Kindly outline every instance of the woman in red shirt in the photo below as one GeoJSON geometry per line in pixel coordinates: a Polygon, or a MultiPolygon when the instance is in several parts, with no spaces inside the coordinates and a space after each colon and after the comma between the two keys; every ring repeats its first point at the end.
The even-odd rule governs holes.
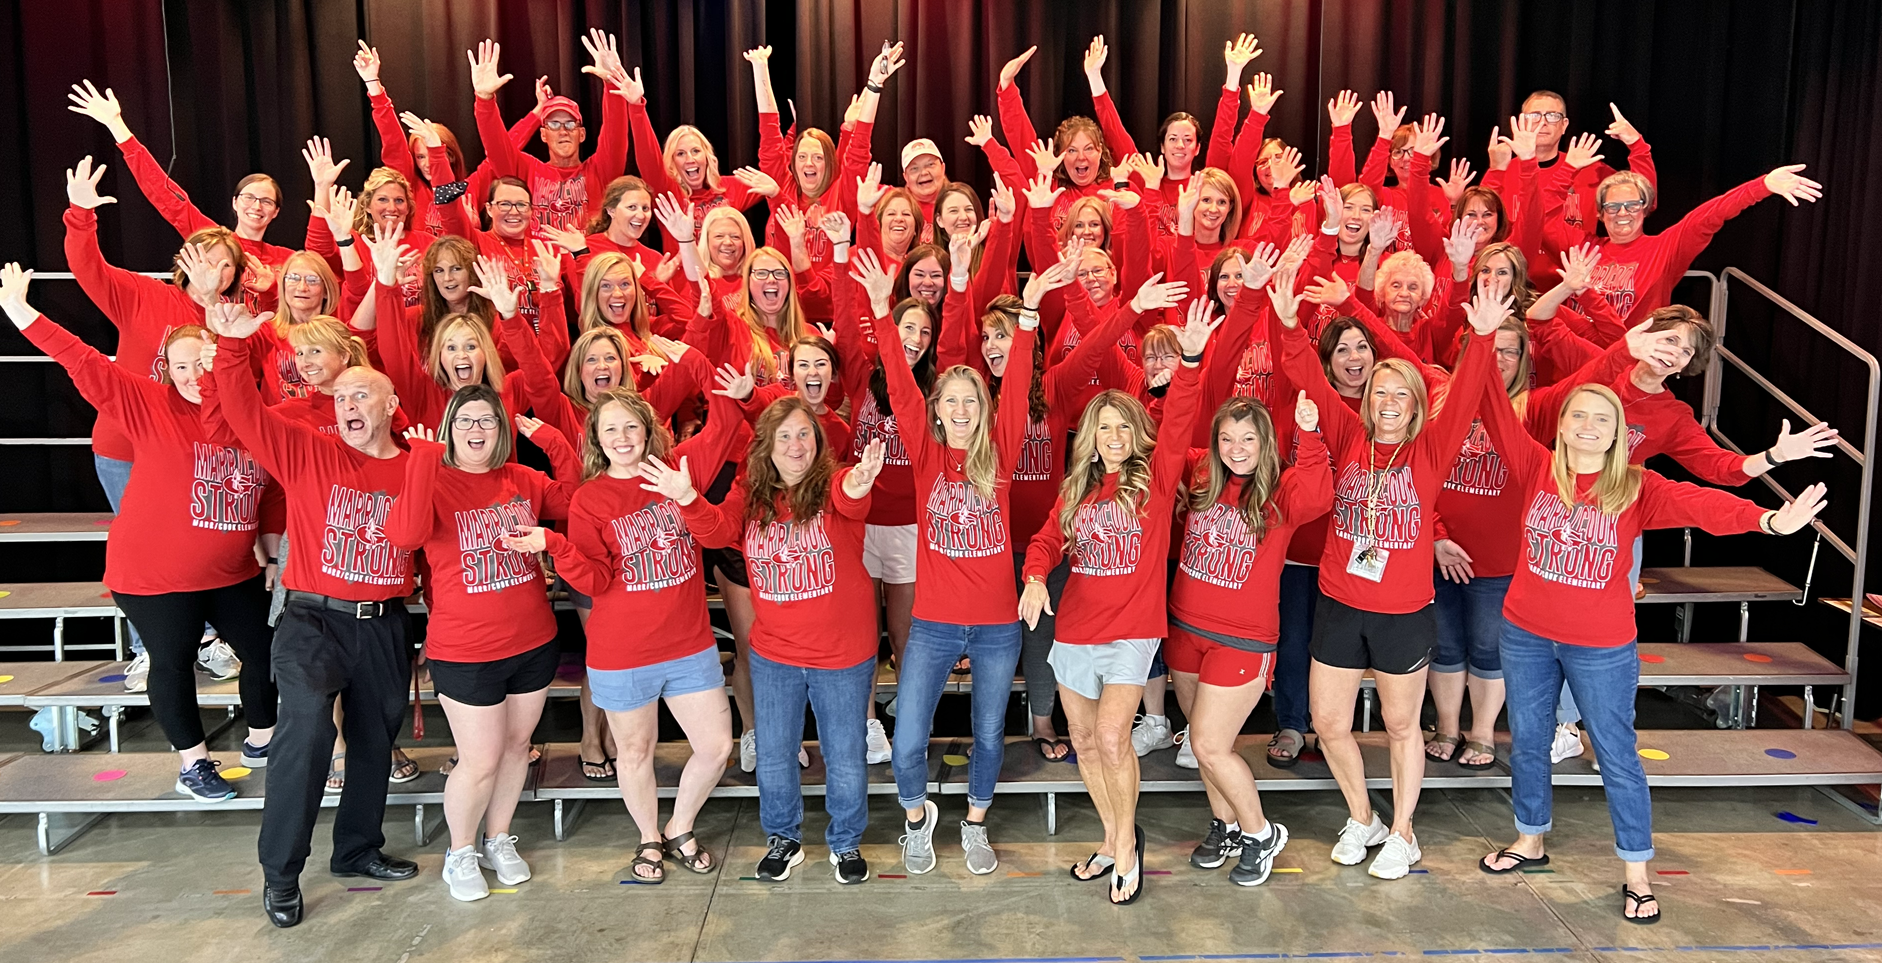
{"type": "MultiPolygon", "coordinates": [[[[1367,376],[1357,415],[1322,377],[1301,327],[1291,278],[1282,274],[1269,295],[1283,330],[1283,368],[1328,414],[1324,427],[1335,470],[1334,507],[1321,559],[1309,681],[1311,705],[1323,751],[1351,812],[1331,856],[1342,865],[1358,864],[1369,847],[1386,844],[1368,872],[1381,879],[1401,879],[1421,857],[1410,825],[1422,782],[1424,752],[1418,720],[1424,699],[1426,670],[1435,634],[1432,579],[1433,504],[1456,458],[1474,411],[1469,403],[1447,403],[1429,425],[1426,381],[1414,364],[1395,357],[1376,364],[1367,376]],[[1359,745],[1351,733],[1353,705],[1366,670],[1373,671],[1394,762],[1394,820],[1389,828],[1371,807],[1359,745]]],[[[1470,400],[1490,367],[1487,350],[1462,362],[1450,394],[1470,400]]],[[[1480,298],[1472,312],[1490,313],[1489,300],[1480,298]]]]}
{"type": "Polygon", "coordinates": [[[456,746],[457,762],[446,785],[444,809],[452,838],[442,874],[454,899],[470,901],[489,895],[481,868],[493,869],[501,886],[513,886],[530,878],[529,866],[516,852],[510,822],[528,774],[531,740],[559,663],[555,619],[535,553],[509,539],[546,518],[565,518],[579,463],[565,439],[539,421],[518,417],[516,427],[550,454],[557,478],[511,461],[511,432],[504,400],[486,384],[470,384],[456,391],[443,412],[435,445],[424,427],[406,432],[414,451],[405,463],[405,487],[386,518],[386,537],[393,546],[409,551],[424,550],[430,562],[430,612],[425,657],[456,746]]]}
{"type": "Polygon", "coordinates": [[[1209,302],[1200,299],[1191,303],[1188,322],[1179,334],[1183,358],[1166,401],[1169,415],[1159,431],[1138,399],[1116,390],[1103,391],[1086,407],[1073,442],[1070,465],[1048,523],[1033,539],[1028,550],[1019,617],[1032,624],[1050,607],[1045,578],[1064,553],[1071,556],[1071,570],[1058,615],[1051,658],[1080,771],[1104,823],[1105,838],[1098,851],[1071,868],[1073,878],[1093,881],[1112,869],[1109,898],[1115,904],[1133,903],[1142,892],[1143,833],[1136,825],[1138,763],[1128,733],[1160,640],[1167,633],[1166,572],[1172,514],[1200,392],[1200,367],[1209,337],[1221,322],[1210,320],[1209,302]]]}
{"type": "Polygon", "coordinates": [[[1271,678],[1279,632],[1279,582],[1291,533],[1303,522],[1326,512],[1331,504],[1331,476],[1319,430],[1318,406],[1301,391],[1294,406],[1298,464],[1283,471],[1282,455],[1269,408],[1254,399],[1230,399],[1215,412],[1210,447],[1189,451],[1187,523],[1170,596],[1170,625],[1165,654],[1190,722],[1187,741],[1196,757],[1213,813],[1210,828],[1190,858],[1193,865],[1210,870],[1239,855],[1240,859],[1229,880],[1248,887],[1264,882],[1289,837],[1286,827],[1265,819],[1251,770],[1234,747],[1235,740],[1271,678]]]}
{"type": "Polygon", "coordinates": [[[268,596],[254,550],[260,533],[283,528],[281,491],[225,424],[210,425],[202,414],[199,382],[208,376],[200,357],[211,336],[199,325],[178,326],[164,337],[158,383],[130,374],[33,309],[26,300],[31,274],[10,263],[0,270],[0,307],[28,339],[67,369],[84,399],[121,424],[133,447],[134,461],[121,512],[107,539],[105,583],[115,602],[138,628],[150,657],[148,689],[152,711],[182,762],[174,790],[200,802],[222,802],[237,795],[210,760],[195,694],[194,665],[206,621],[243,661],[240,688],[249,728],[241,749],[245,766],[265,767],[279,700],[271,669],[272,633],[267,625],[268,596]]]}
{"type": "Polygon", "coordinates": [[[1823,509],[1825,485],[1811,485],[1776,512],[1721,491],[1672,481],[1630,464],[1621,400],[1603,385],[1583,384],[1572,390],[1559,412],[1553,453],[1530,437],[1505,399],[1490,391],[1481,408],[1491,441],[1509,462],[1511,487],[1523,493],[1522,556],[1506,597],[1500,651],[1509,692],[1512,792],[1517,840],[1482,859],[1482,870],[1499,874],[1548,863],[1543,837],[1552,827],[1549,753],[1556,695],[1566,679],[1601,762],[1601,777],[1616,838],[1616,854],[1625,864],[1622,917],[1640,924],[1659,920],[1647,863],[1653,858],[1650,793],[1637,752],[1634,717],[1639,670],[1632,586],[1626,576],[1638,534],[1646,529],[1695,526],[1715,535],[1746,533],[1789,534],[1805,527],[1823,509]]]}
{"type": "Polygon", "coordinates": [[[757,713],[760,823],[769,845],[754,874],[763,881],[783,881],[802,860],[803,802],[798,761],[806,703],[816,712],[819,748],[826,768],[827,843],[838,883],[866,882],[869,871],[859,847],[867,824],[866,715],[876,669],[877,623],[861,552],[872,487],[883,465],[884,447],[880,440],[869,445],[857,465],[840,468],[828,449],[818,420],[802,400],[787,396],[774,402],[758,420],[742,476],[720,506],[700,498],[686,469],[658,474],[657,491],[677,503],[697,542],[708,547],[741,546],[748,567],[754,606],[751,670],[757,713]]]}

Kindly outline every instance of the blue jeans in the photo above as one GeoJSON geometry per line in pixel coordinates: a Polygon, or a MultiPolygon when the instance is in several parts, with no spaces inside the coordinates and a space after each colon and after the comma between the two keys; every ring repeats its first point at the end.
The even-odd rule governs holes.
{"type": "Polygon", "coordinates": [[[1456,673],[1468,670],[1470,675],[1479,679],[1494,680],[1504,678],[1498,648],[1503,627],[1503,602],[1513,576],[1473,577],[1468,583],[1460,585],[1444,577],[1441,571],[1434,569],[1435,609],[1437,640],[1430,667],[1433,672],[1456,673]]]}
{"type": "MultiPolygon", "coordinates": [[[[119,512],[121,500],[131,474],[132,462],[110,458],[94,453],[94,463],[96,475],[113,512],[119,512]]],[[[128,625],[131,651],[140,656],[145,650],[141,636],[134,625],[128,625]]]]}
{"type": "Polygon", "coordinates": [[[1550,831],[1552,795],[1550,753],[1554,727],[1552,698],[1566,681],[1576,693],[1583,713],[1583,726],[1593,742],[1615,834],[1617,856],[1625,862],[1643,862],[1653,859],[1650,794],[1638,754],[1634,725],[1639,666],[1636,642],[1614,647],[1579,646],[1555,642],[1508,623],[1501,640],[1512,743],[1510,762],[1516,830],[1529,835],[1550,831]]]}
{"type": "MultiPolygon", "coordinates": [[[[1561,688],[1558,698],[1556,713],[1558,724],[1571,724],[1578,723],[1582,717],[1566,681],[1561,688]]],[[[1639,582],[1643,564],[1644,535],[1637,535],[1632,549],[1633,560],[1628,583],[1630,587],[1639,582]]]]}
{"type": "Polygon", "coordinates": [[[753,650],[750,665],[757,720],[757,770],[761,827],[766,834],[801,841],[804,808],[798,759],[807,703],[816,716],[819,745],[826,769],[825,808],[830,817],[825,840],[834,854],[858,849],[867,821],[866,712],[877,664],[873,657],[845,669],[812,669],[771,661],[753,650]]]}
{"type": "Polygon", "coordinates": [[[1276,661],[1271,689],[1278,728],[1295,730],[1304,733],[1311,732],[1308,685],[1311,658],[1309,648],[1312,637],[1315,607],[1320,594],[1318,584],[1318,566],[1288,564],[1283,567],[1279,588],[1279,636],[1276,661]]]}
{"type": "Polygon", "coordinates": [[[963,654],[970,658],[972,674],[971,717],[974,738],[969,771],[969,806],[984,808],[990,806],[1003,762],[1006,711],[1021,645],[1020,622],[993,625],[955,625],[914,618],[901,660],[896,728],[892,760],[900,804],[906,809],[920,808],[927,797],[929,736],[936,707],[953,666],[963,654]]]}

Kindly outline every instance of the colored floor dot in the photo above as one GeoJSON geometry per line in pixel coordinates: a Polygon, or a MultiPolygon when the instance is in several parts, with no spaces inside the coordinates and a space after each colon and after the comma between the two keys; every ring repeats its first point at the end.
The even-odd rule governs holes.
{"type": "Polygon", "coordinates": [[[1665,662],[1665,657],[1657,654],[1641,654],[1638,659],[1644,663],[1657,664],[1665,662]]]}
{"type": "Polygon", "coordinates": [[[943,756],[943,762],[951,766],[965,766],[970,762],[967,756],[955,754],[947,754],[943,756]]]}
{"type": "Polygon", "coordinates": [[[0,526],[4,526],[8,527],[20,525],[22,520],[16,519],[7,519],[5,520],[0,520],[0,526]]]}
{"type": "Polygon", "coordinates": [[[1638,754],[1641,758],[1650,760],[1659,761],[1665,760],[1670,758],[1669,754],[1664,751],[1656,749],[1639,749],[1638,754]]]}
{"type": "Polygon", "coordinates": [[[95,520],[93,524],[97,526],[109,526],[115,520],[111,518],[106,518],[95,520]]]}
{"type": "Polygon", "coordinates": [[[1742,656],[1747,661],[1758,663],[1769,663],[1773,661],[1771,656],[1758,653],[1747,653],[1742,656]]]}
{"type": "Polygon", "coordinates": [[[1796,758],[1796,753],[1792,751],[1780,748],[1769,748],[1765,750],[1765,754],[1770,757],[1780,759],[1792,759],[1796,758]]]}
{"type": "Polygon", "coordinates": [[[106,782],[115,781],[123,778],[128,775],[127,771],[119,769],[120,770],[107,770],[96,773],[93,777],[94,781],[101,782],[106,782]]]}
{"type": "Polygon", "coordinates": [[[12,675],[0,675],[0,684],[5,684],[11,682],[15,677],[12,675]]]}
{"type": "Polygon", "coordinates": [[[122,673],[115,673],[102,676],[96,680],[100,683],[112,683],[123,682],[127,676],[122,673]]]}
{"type": "Polygon", "coordinates": [[[7,590],[0,590],[0,598],[4,598],[9,596],[14,593],[7,590]]]}
{"type": "Polygon", "coordinates": [[[238,766],[227,769],[221,770],[220,775],[226,780],[238,780],[250,775],[252,770],[247,767],[238,766]]]}

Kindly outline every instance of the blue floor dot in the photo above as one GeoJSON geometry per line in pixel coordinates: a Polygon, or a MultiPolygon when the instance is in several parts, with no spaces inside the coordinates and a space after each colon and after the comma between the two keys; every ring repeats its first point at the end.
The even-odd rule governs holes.
{"type": "Polygon", "coordinates": [[[121,673],[103,675],[96,680],[100,683],[115,683],[125,681],[126,675],[121,673]]]}
{"type": "Polygon", "coordinates": [[[1789,750],[1778,748],[1770,748],[1765,750],[1766,755],[1774,758],[1783,759],[1792,759],[1796,758],[1796,753],[1789,750]]]}

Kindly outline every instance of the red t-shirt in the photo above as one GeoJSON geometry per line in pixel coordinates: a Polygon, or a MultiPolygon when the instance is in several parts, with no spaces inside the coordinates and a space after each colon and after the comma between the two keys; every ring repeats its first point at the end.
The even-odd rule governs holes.
{"type": "MultiPolygon", "coordinates": [[[[1331,506],[1331,476],[1320,432],[1298,432],[1299,462],[1284,471],[1267,507],[1268,527],[1258,543],[1239,508],[1247,476],[1230,475],[1217,502],[1205,511],[1189,510],[1175,579],[1169,594],[1171,620],[1213,632],[1270,643],[1278,640],[1280,628],[1278,586],[1289,538],[1301,523],[1325,513],[1331,506]]],[[[1191,449],[1188,470],[1193,486],[1207,483],[1207,449],[1191,449]]]]}
{"type": "Polygon", "coordinates": [[[702,497],[681,508],[681,514],[700,545],[710,548],[740,546],[744,554],[755,616],[751,634],[751,648],[766,659],[802,668],[845,669],[874,658],[879,642],[872,586],[862,560],[862,544],[871,495],[854,500],[842,488],[850,468],[835,472],[822,511],[804,523],[790,517],[788,501],[780,500],[778,520],[764,525],[745,518],[746,483],[740,479],[720,505],[712,505],[702,497]]]}
{"type": "Polygon", "coordinates": [[[209,418],[172,388],[126,372],[63,328],[42,316],[23,331],[27,338],[67,369],[80,393],[103,414],[109,413],[131,441],[133,466],[120,511],[107,539],[105,584],[117,593],[148,595],[216,589],[239,583],[260,572],[253,550],[258,532],[282,530],[282,492],[226,426],[209,418]]]}
{"type": "MultiPolygon", "coordinates": [[[[581,163],[563,169],[519,150],[504,127],[494,99],[475,99],[474,113],[479,135],[495,175],[520,177],[529,185],[534,211],[534,226],[553,226],[566,230],[582,230],[599,208],[607,185],[626,171],[627,139],[625,102],[610,90],[602,95],[603,120],[595,152],[581,163]]],[[[484,198],[474,199],[481,208],[484,198]]]]}
{"type": "MultiPolygon", "coordinates": [[[[1509,467],[1490,440],[1480,417],[1472,421],[1457,459],[1436,500],[1437,511],[1445,527],[1445,536],[1459,544],[1471,558],[1474,577],[1496,577],[1512,575],[1516,567],[1517,545],[1508,535],[1520,525],[1523,493],[1512,484],[1509,467]]],[[[1485,392],[1485,404],[1502,403],[1485,392]]]]}
{"type": "Polygon", "coordinates": [[[354,601],[380,601],[406,598],[413,590],[411,553],[392,544],[385,533],[390,508],[403,488],[405,451],[384,459],[368,456],[343,442],[266,408],[247,369],[248,340],[225,337],[218,342],[218,359],[211,377],[202,381],[204,410],[223,418],[266,470],[282,484],[287,496],[287,533],[293,546],[282,578],[287,588],[354,601]]]}

